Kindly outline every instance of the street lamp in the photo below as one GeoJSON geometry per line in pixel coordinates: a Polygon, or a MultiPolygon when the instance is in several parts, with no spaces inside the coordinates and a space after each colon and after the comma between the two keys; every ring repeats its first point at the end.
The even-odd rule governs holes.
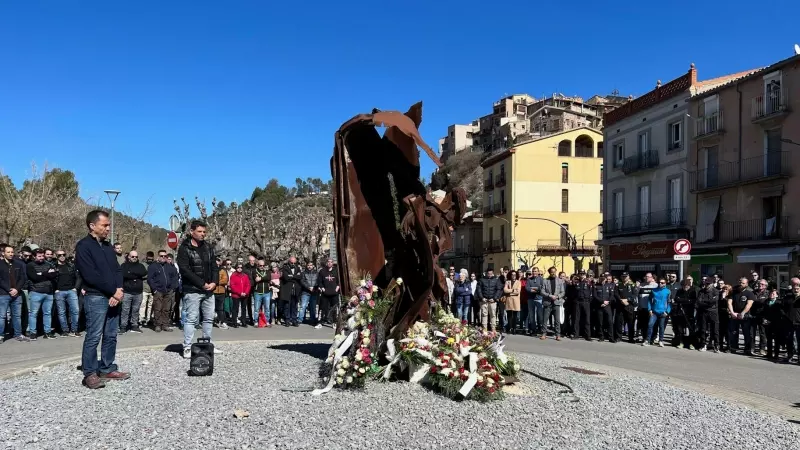
{"type": "Polygon", "coordinates": [[[115,244],[114,223],[115,202],[120,192],[119,190],[104,190],[111,202],[111,245],[115,244]]]}
{"type": "Polygon", "coordinates": [[[515,214],[515,221],[514,225],[517,226],[519,220],[537,220],[546,221],[554,224],[558,226],[564,232],[567,237],[568,245],[571,255],[576,264],[576,270],[577,268],[578,257],[577,254],[577,240],[575,236],[565,227],[561,224],[554,220],[546,218],[534,217],[521,217],[515,214]]]}

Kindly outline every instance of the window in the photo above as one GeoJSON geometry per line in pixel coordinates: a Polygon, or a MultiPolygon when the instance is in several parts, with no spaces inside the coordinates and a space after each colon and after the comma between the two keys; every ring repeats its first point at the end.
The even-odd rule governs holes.
{"type": "Polygon", "coordinates": [[[473,137],[473,133],[471,132],[466,132],[466,138],[471,138],[473,137]]]}
{"type": "Polygon", "coordinates": [[[676,225],[682,223],[684,217],[682,206],[682,189],[681,178],[673,178],[668,180],[668,205],[671,224],[676,225]]]}
{"type": "Polygon", "coordinates": [[[597,157],[601,159],[604,158],[604,145],[603,141],[599,141],[597,144],[597,157]]]}
{"type": "Polygon", "coordinates": [[[670,123],[668,132],[669,136],[668,149],[669,150],[681,149],[682,137],[682,121],[676,121],[678,122],[670,123]]]}
{"type": "Polygon", "coordinates": [[[501,212],[505,212],[506,208],[505,207],[506,204],[505,199],[505,195],[504,190],[501,190],[500,193],[500,205],[499,203],[500,210],[501,212]]]}
{"type": "Polygon", "coordinates": [[[568,163],[562,163],[561,167],[562,179],[562,183],[568,183],[569,181],[569,172],[568,163]]]}
{"type": "Polygon", "coordinates": [[[624,191],[613,192],[613,209],[614,225],[614,229],[618,230],[622,227],[624,203],[624,191]]]}
{"type": "Polygon", "coordinates": [[[569,140],[562,140],[558,145],[558,156],[568,157],[572,156],[572,142],[569,140]]]}
{"type": "Polygon", "coordinates": [[[502,248],[502,250],[505,250],[505,227],[504,225],[500,225],[500,244],[502,248]]]}
{"type": "Polygon", "coordinates": [[[614,167],[617,168],[622,167],[624,159],[624,141],[620,141],[612,145],[614,167]]]}
{"type": "Polygon", "coordinates": [[[771,237],[776,237],[780,231],[780,222],[782,206],[782,196],[771,196],[762,199],[762,218],[764,221],[764,236],[768,238],[771,237]]]}
{"type": "Polygon", "coordinates": [[[600,190],[600,212],[603,213],[604,211],[604,191],[602,190],[600,190]]]}
{"type": "Polygon", "coordinates": [[[604,174],[604,166],[602,163],[600,166],[600,183],[602,184],[604,180],[603,176],[604,174]]]}
{"type": "Polygon", "coordinates": [[[638,191],[639,195],[639,203],[638,201],[640,222],[639,224],[641,227],[645,227],[649,225],[650,211],[650,196],[649,185],[644,185],[639,187],[638,191]]]}
{"type": "Polygon", "coordinates": [[[569,208],[569,191],[566,189],[562,189],[561,194],[562,192],[561,199],[561,206],[562,212],[568,212],[569,208]]]}
{"type": "Polygon", "coordinates": [[[560,246],[569,248],[571,247],[570,242],[568,231],[569,229],[569,225],[567,224],[561,224],[560,246]]]}
{"type": "Polygon", "coordinates": [[[640,155],[645,154],[649,149],[649,131],[646,131],[639,134],[637,143],[638,147],[638,151],[640,155]]]}

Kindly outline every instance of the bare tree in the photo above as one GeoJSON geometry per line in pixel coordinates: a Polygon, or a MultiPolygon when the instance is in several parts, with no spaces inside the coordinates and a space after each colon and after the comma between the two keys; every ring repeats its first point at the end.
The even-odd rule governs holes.
{"type": "Polygon", "coordinates": [[[531,269],[537,265],[542,259],[538,254],[536,250],[526,250],[516,250],[517,255],[517,259],[524,265],[531,269]]]}
{"type": "Polygon", "coordinates": [[[131,249],[138,248],[141,237],[153,227],[147,222],[153,213],[152,195],[146,201],[142,208],[138,213],[134,213],[130,205],[127,205],[123,212],[124,215],[119,215],[120,219],[116,225],[118,231],[116,234],[117,241],[123,243],[124,248],[129,243],[131,249]]]}
{"type": "Polygon", "coordinates": [[[10,178],[0,172],[0,206],[3,212],[0,216],[0,237],[6,242],[20,246],[34,241],[43,242],[59,232],[70,219],[79,216],[85,203],[59,187],[59,178],[47,176],[49,172],[46,164],[41,171],[34,162],[31,166],[31,173],[21,189],[17,189],[10,178]]]}

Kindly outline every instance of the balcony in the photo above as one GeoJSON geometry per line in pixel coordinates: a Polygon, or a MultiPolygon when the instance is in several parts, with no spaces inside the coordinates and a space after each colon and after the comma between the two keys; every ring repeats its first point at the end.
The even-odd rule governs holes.
{"type": "Polygon", "coordinates": [[[495,181],[494,186],[500,188],[498,187],[502,187],[506,185],[506,177],[505,172],[500,172],[498,176],[495,181]]]}
{"type": "Polygon", "coordinates": [[[498,239],[496,240],[484,241],[484,249],[485,253],[494,253],[503,252],[507,251],[507,246],[504,240],[498,239]]]}
{"type": "Polygon", "coordinates": [[[789,240],[791,237],[789,230],[790,216],[778,217],[744,220],[725,220],[721,219],[716,222],[714,226],[714,237],[705,243],[732,243],[746,241],[777,240],[789,240]]]}
{"type": "Polygon", "coordinates": [[[789,176],[791,172],[791,152],[783,151],[773,151],[760,156],[745,159],[740,162],[736,161],[724,163],[701,170],[689,172],[689,188],[691,192],[700,192],[743,184],[757,182],[769,179],[789,176]]]}
{"type": "Polygon", "coordinates": [[[717,112],[701,117],[696,118],[695,122],[694,139],[700,139],[716,135],[724,131],[723,122],[723,115],[721,110],[717,112]]]}
{"type": "Polygon", "coordinates": [[[492,205],[487,205],[482,208],[483,215],[486,217],[492,216],[494,214],[494,210],[492,205]]]}
{"type": "Polygon", "coordinates": [[[622,170],[625,175],[640,171],[658,167],[659,163],[659,154],[658,150],[652,149],[624,159],[622,166],[622,170]]]}
{"type": "Polygon", "coordinates": [[[493,189],[494,187],[493,179],[494,178],[490,177],[486,179],[484,185],[484,191],[489,191],[493,189]]]}
{"type": "Polygon", "coordinates": [[[604,237],[610,237],[625,234],[631,234],[654,231],[660,231],[685,227],[687,223],[686,211],[685,208],[677,208],[651,212],[644,214],[625,216],[604,221],[603,226],[603,233],[604,237]]]}
{"type": "Polygon", "coordinates": [[[495,204],[493,208],[494,212],[492,213],[495,215],[503,215],[507,213],[506,209],[505,204],[499,202],[495,204]]]}
{"type": "Polygon", "coordinates": [[[765,95],[760,95],[752,99],[751,104],[751,121],[754,123],[762,123],[785,115],[789,110],[789,104],[786,95],[786,91],[778,87],[772,90],[765,95]]]}

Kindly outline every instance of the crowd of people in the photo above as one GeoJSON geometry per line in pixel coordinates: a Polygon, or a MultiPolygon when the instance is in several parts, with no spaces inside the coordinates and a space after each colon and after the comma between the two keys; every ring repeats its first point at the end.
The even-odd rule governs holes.
{"type": "Polygon", "coordinates": [[[212,328],[284,325],[290,327],[305,322],[317,328],[335,322],[340,296],[337,269],[330,258],[320,270],[310,261],[303,268],[293,255],[281,266],[256,255],[250,255],[246,264],[241,256],[234,261],[215,255],[213,247],[205,243],[206,225],[200,221],[191,222],[189,235],[181,242],[176,255],[164,251],[147,252],[143,262],[136,248],[124,254],[121,245],[107,242],[109,219],[104,211],[89,212],[86,221],[90,233],[76,245],[74,254],[28,244],[17,251],[11,244],[0,244],[0,343],[11,339],[22,342],[63,337],[80,337],[84,331],[84,385],[93,388],[102,387],[107,379],[125,379],[130,375],[118,371],[114,363],[117,336],[126,333],[141,333],[144,326],[159,332],[172,332],[176,327],[183,329],[183,356],[188,359],[195,330],[202,329],[203,337],[211,338],[212,328]],[[97,348],[102,340],[101,359],[97,361],[97,348]]]}
{"type": "Polygon", "coordinates": [[[679,281],[675,272],[659,278],[648,272],[642,280],[634,281],[626,272],[618,279],[608,272],[596,278],[593,273],[582,270],[570,277],[552,266],[545,275],[537,268],[516,271],[504,268],[497,276],[491,268],[480,277],[463,269],[457,272],[454,266],[443,270],[448,288],[453,313],[463,321],[490,330],[511,334],[526,334],[544,340],[550,335],[559,342],[564,336],[574,339],[599,340],[614,343],[622,341],[664,347],[667,322],[672,326],[671,346],[704,351],[741,353],[790,362],[797,353],[800,339],[800,278],[791,278],[791,289],[782,293],[754,271],[750,277],[742,277],[735,285],[727,284],[717,275],[705,276],[696,282],[691,276],[679,281]],[[787,353],[780,358],[783,349],[787,353]]]}

